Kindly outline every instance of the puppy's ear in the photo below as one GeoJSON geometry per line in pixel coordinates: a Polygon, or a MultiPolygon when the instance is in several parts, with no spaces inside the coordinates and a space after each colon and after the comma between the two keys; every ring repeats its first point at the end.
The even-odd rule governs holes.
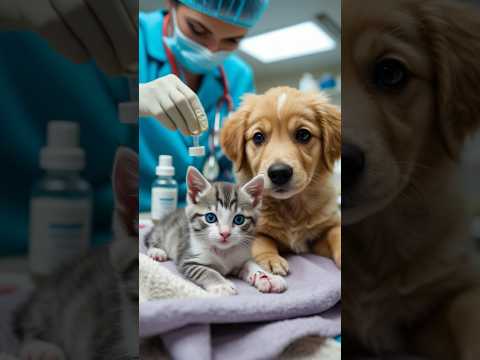
{"type": "Polygon", "coordinates": [[[244,99],[244,101],[239,109],[231,114],[226,120],[220,134],[220,142],[224,153],[235,165],[236,171],[240,171],[242,169],[245,158],[245,141],[246,121],[250,113],[250,108],[246,103],[253,100],[254,95],[247,95],[244,99]]]}
{"type": "Polygon", "coordinates": [[[329,103],[327,98],[322,95],[323,94],[312,94],[312,101],[318,123],[320,127],[321,133],[322,159],[325,166],[329,171],[333,171],[335,161],[339,159],[341,155],[341,114],[339,109],[335,106],[329,103]]]}
{"type": "Polygon", "coordinates": [[[480,123],[480,92],[478,88],[480,81],[480,63],[478,59],[480,52],[480,10],[476,7],[459,4],[449,1],[433,1],[424,3],[422,20],[423,32],[427,37],[427,41],[430,45],[435,68],[437,95],[437,117],[440,122],[442,134],[447,151],[453,159],[457,159],[460,154],[463,143],[466,139],[477,127],[480,123]]]}

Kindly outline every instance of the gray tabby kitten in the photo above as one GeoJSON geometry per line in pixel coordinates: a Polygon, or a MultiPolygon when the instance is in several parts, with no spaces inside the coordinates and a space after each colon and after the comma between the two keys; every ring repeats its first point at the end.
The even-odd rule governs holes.
{"type": "Polygon", "coordinates": [[[124,148],[117,151],[113,174],[113,185],[115,197],[115,207],[113,215],[113,231],[114,239],[110,244],[93,250],[84,257],[56,274],[37,288],[27,302],[18,309],[15,321],[16,331],[21,341],[20,358],[32,360],[89,359],[139,359],[138,338],[138,156],[132,151],[124,148]]]}
{"type": "Polygon", "coordinates": [[[251,245],[255,235],[255,227],[260,209],[264,183],[262,174],[256,177],[242,187],[230,183],[218,182],[210,184],[195,167],[189,167],[186,180],[188,191],[186,209],[180,209],[166,216],[160,223],[156,224],[145,240],[148,255],[158,261],[165,261],[168,255],[176,264],[179,271],[187,278],[210,292],[222,295],[235,295],[237,291],[233,283],[224,277],[229,274],[236,275],[263,292],[282,292],[287,288],[284,278],[266,272],[251,260],[251,245]]]}

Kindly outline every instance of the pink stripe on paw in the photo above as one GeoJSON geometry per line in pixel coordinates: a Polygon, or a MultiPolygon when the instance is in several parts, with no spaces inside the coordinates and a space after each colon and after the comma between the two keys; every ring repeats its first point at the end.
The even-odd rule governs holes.
{"type": "Polygon", "coordinates": [[[271,280],[266,274],[265,277],[269,284],[269,287],[268,292],[271,292],[272,288],[272,285],[271,280]]]}

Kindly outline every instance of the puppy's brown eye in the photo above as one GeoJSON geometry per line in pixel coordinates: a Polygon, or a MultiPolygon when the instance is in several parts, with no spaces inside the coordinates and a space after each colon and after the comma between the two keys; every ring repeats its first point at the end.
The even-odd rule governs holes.
{"type": "Polygon", "coordinates": [[[310,132],[306,129],[298,129],[295,134],[295,136],[296,140],[300,143],[305,144],[309,142],[312,136],[310,132]]]}
{"type": "Polygon", "coordinates": [[[256,132],[253,136],[253,140],[254,144],[258,146],[264,143],[265,139],[265,138],[264,134],[260,132],[256,132]]]}
{"type": "Polygon", "coordinates": [[[386,58],[381,60],[375,64],[374,73],[374,82],[376,86],[382,89],[387,90],[399,89],[405,85],[408,79],[409,75],[408,69],[406,67],[402,62],[396,59],[390,58],[386,58]]]}

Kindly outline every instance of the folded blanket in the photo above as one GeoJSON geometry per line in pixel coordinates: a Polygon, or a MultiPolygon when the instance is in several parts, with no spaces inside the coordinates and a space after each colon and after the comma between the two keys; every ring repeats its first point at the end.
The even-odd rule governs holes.
{"type": "MultiPolygon", "coordinates": [[[[296,340],[309,335],[320,335],[327,336],[339,332],[339,308],[335,307],[320,316],[313,316],[288,320],[263,323],[228,324],[221,325],[217,324],[208,325],[204,324],[191,325],[165,333],[162,337],[163,343],[173,359],[255,359],[277,359],[287,346],[296,340]]],[[[338,350],[333,352],[337,354],[336,360],[340,358],[338,350]]]]}
{"type": "MultiPolygon", "coordinates": [[[[291,273],[287,278],[289,288],[284,294],[263,294],[241,280],[231,278],[240,293],[236,296],[224,297],[212,296],[194,284],[182,278],[171,261],[158,263],[140,254],[140,290],[142,299],[139,309],[139,333],[142,338],[160,335],[167,350],[175,359],[262,359],[277,358],[287,346],[296,340],[309,335],[331,337],[340,334],[340,309],[338,305],[341,293],[341,273],[329,259],[311,255],[288,257],[291,273]]],[[[147,230],[143,228],[141,237],[147,230]]]]}
{"type": "MultiPolygon", "coordinates": [[[[340,300],[341,286],[340,273],[333,263],[328,259],[313,255],[298,256],[294,255],[287,257],[292,273],[287,277],[288,289],[284,294],[262,294],[248,284],[240,280],[231,278],[239,291],[238,295],[227,297],[208,297],[194,298],[182,296],[160,300],[154,300],[141,303],[139,308],[140,336],[145,337],[159,334],[174,330],[190,324],[233,323],[280,320],[319,314],[333,307],[340,300]]],[[[176,271],[172,262],[158,263],[158,267],[165,266],[166,270],[171,272],[170,277],[174,274],[178,277],[165,290],[171,293],[177,288],[182,288],[178,283],[185,282],[176,271]]],[[[339,335],[338,331],[328,335],[330,336],[339,335]]],[[[144,271],[141,266],[140,271],[141,279],[144,271]]],[[[184,295],[183,290],[179,295],[184,295]]]]}
{"type": "MultiPolygon", "coordinates": [[[[331,260],[313,255],[297,256],[293,255],[288,257],[291,273],[287,278],[288,290],[282,294],[262,294],[248,284],[238,279],[231,278],[239,291],[238,295],[227,297],[212,296],[196,285],[182,278],[171,261],[158,263],[140,254],[140,290],[141,302],[139,306],[139,336],[145,338],[160,335],[165,348],[174,359],[266,359],[277,358],[285,348],[296,340],[309,335],[328,337],[339,335],[341,326],[339,301],[341,296],[341,274],[331,260]]],[[[151,222],[142,220],[140,224],[140,253],[145,251],[142,240],[151,228],[151,222]]]]}

